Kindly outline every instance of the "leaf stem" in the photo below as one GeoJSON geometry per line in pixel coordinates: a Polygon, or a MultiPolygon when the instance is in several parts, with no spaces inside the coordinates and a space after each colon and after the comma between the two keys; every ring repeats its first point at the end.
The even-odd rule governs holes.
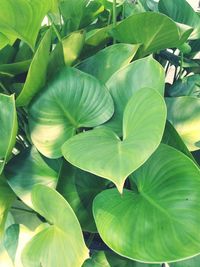
{"type": "Polygon", "coordinates": [[[28,210],[23,208],[15,207],[11,207],[11,209],[15,210],[24,211],[30,213],[35,214],[37,213],[31,210],[28,210]]]}
{"type": "Polygon", "coordinates": [[[62,42],[62,39],[60,34],[56,27],[56,26],[53,21],[50,15],[49,14],[47,15],[51,23],[53,29],[59,41],[62,42]]]}
{"type": "MultiPolygon", "coordinates": [[[[117,19],[116,4],[116,0],[113,0],[113,28],[115,28],[117,24],[117,19]]],[[[114,37],[113,39],[113,43],[116,43],[116,39],[114,37]]]]}

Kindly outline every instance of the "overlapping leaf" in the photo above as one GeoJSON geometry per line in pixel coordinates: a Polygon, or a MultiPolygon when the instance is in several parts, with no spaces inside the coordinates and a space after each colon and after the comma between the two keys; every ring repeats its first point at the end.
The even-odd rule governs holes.
{"type": "Polygon", "coordinates": [[[30,107],[29,112],[29,122],[32,141],[40,152],[46,156],[52,158],[57,158],[61,156],[61,146],[66,140],[75,134],[76,130],[82,127],[93,127],[103,123],[111,117],[114,111],[112,98],[106,88],[96,78],[72,68],[64,68],[56,77],[35,100],[30,107]]]}
{"type": "Polygon", "coordinates": [[[128,258],[144,262],[154,263],[175,261],[196,255],[200,252],[200,240],[199,229],[200,217],[199,210],[200,206],[199,202],[200,192],[200,172],[198,168],[190,159],[180,152],[166,145],[161,145],[147,162],[138,170],[132,174],[132,190],[125,190],[122,196],[115,189],[103,191],[95,198],[93,208],[94,215],[98,230],[103,240],[111,249],[128,258]]]}
{"type": "Polygon", "coordinates": [[[70,138],[62,147],[63,154],[67,161],[80,168],[112,181],[117,187],[120,192],[122,192],[124,183],[127,176],[143,164],[154,151],[160,143],[164,128],[166,117],[166,110],[164,102],[159,93],[152,89],[145,88],[138,91],[134,94],[128,103],[124,112],[123,125],[123,141],[112,131],[105,127],[82,133],[70,138]]]}

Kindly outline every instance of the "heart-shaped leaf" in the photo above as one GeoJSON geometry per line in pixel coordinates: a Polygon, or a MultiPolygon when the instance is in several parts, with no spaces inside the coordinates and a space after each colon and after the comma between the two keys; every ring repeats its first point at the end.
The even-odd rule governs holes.
{"type": "Polygon", "coordinates": [[[0,174],[2,173],[4,166],[8,159],[10,155],[15,144],[17,131],[18,130],[17,119],[15,104],[14,95],[9,96],[2,94],[0,94],[0,111],[1,109],[0,118],[0,128],[1,126],[0,133],[0,141],[1,139],[0,146],[0,174]]]}
{"type": "Polygon", "coordinates": [[[92,203],[95,196],[103,190],[106,189],[107,181],[90,173],[81,170],[77,168],[65,161],[63,163],[59,178],[57,187],[57,191],[65,198],[73,209],[81,225],[83,230],[89,232],[97,232],[92,213],[92,203]]]}
{"type": "Polygon", "coordinates": [[[198,98],[187,96],[183,96],[181,97],[176,97],[166,98],[166,102],[168,110],[168,119],[173,125],[187,146],[190,151],[192,151],[196,150],[200,148],[200,99],[198,98]]]}
{"type": "Polygon", "coordinates": [[[27,149],[12,159],[7,165],[5,171],[5,175],[8,180],[9,184],[18,197],[24,201],[29,207],[33,207],[31,200],[31,192],[34,186],[38,184],[43,184],[55,188],[57,183],[58,178],[58,174],[60,167],[60,161],[56,160],[51,160],[46,158],[39,153],[35,147],[31,149],[27,149]]]}
{"type": "Polygon", "coordinates": [[[18,1],[12,0],[0,0],[0,32],[9,38],[14,38],[13,37],[21,39],[26,42],[30,45],[33,50],[35,45],[36,40],[42,21],[44,17],[51,7],[51,0],[23,0],[18,1]]]}
{"type": "Polygon", "coordinates": [[[22,254],[22,262],[24,267],[33,267],[37,266],[50,267],[60,266],[71,267],[81,267],[83,263],[88,257],[88,250],[84,242],[80,225],[72,209],[62,196],[60,195],[54,190],[48,187],[42,185],[38,185],[33,189],[32,200],[35,209],[51,224],[38,233],[33,238],[26,246],[22,254]]]}
{"type": "Polygon", "coordinates": [[[102,81],[104,83],[108,82],[107,81],[116,71],[125,66],[129,63],[134,56],[138,49],[139,45],[121,44],[114,44],[116,45],[109,46],[106,48],[100,51],[93,56],[82,61],[77,67],[81,70],[94,76],[98,79],[102,81]],[[112,63],[115,62],[115,64],[112,63]]]}
{"type": "Polygon", "coordinates": [[[164,81],[165,77],[164,70],[161,65],[150,56],[136,61],[135,61],[112,75],[112,76],[108,81],[106,85],[108,88],[113,98],[115,107],[115,112],[113,117],[105,125],[113,130],[117,133],[121,134],[122,130],[122,125],[123,113],[126,106],[133,93],[142,88],[147,87],[155,89],[163,95],[164,93],[164,81]]]}
{"type": "Polygon", "coordinates": [[[50,31],[49,29],[43,38],[34,56],[30,66],[26,81],[22,90],[17,98],[16,102],[17,106],[21,106],[28,105],[31,100],[36,93],[45,85],[46,79],[47,68],[49,60],[49,56],[51,40],[51,30],[50,31]]]}
{"type": "Polygon", "coordinates": [[[122,192],[125,180],[130,174],[144,163],[155,150],[158,146],[161,140],[164,128],[166,117],[166,108],[162,97],[155,90],[146,88],[136,92],[127,104],[124,114],[123,123],[123,141],[112,131],[105,127],[82,133],[70,138],[62,147],[63,154],[67,161],[80,168],[112,181],[117,187],[120,192],[122,192]]]}
{"type": "Polygon", "coordinates": [[[92,127],[100,125],[109,119],[112,115],[114,111],[112,98],[106,88],[95,78],[76,69],[70,68],[64,68],[56,77],[35,100],[30,107],[29,112],[29,122],[32,141],[40,152],[46,156],[52,158],[57,158],[61,156],[61,146],[67,139],[74,135],[77,129],[81,127],[92,127]]]}
{"type": "Polygon", "coordinates": [[[116,189],[108,190],[102,192],[94,199],[93,210],[94,216],[97,228],[104,242],[114,251],[128,258],[144,262],[157,263],[175,261],[196,255],[200,252],[200,237],[199,232],[200,216],[199,209],[200,187],[200,172],[198,168],[187,156],[173,148],[162,144],[144,165],[132,174],[133,191],[125,190],[123,195],[119,194],[116,189]]]}
{"type": "Polygon", "coordinates": [[[200,19],[198,15],[193,9],[188,2],[189,1],[183,0],[179,0],[173,1],[175,0],[170,0],[164,1],[166,0],[160,0],[158,5],[159,11],[165,14],[170,17],[175,21],[184,24],[191,26],[194,29],[190,37],[190,39],[199,39],[200,37],[200,19]]]}
{"type": "Polygon", "coordinates": [[[178,26],[175,22],[168,17],[162,14],[155,12],[143,12],[130,16],[124,20],[119,23],[114,30],[114,35],[117,40],[121,42],[127,43],[138,44],[142,44],[141,48],[140,48],[138,56],[142,56],[164,49],[168,48],[175,47],[181,44],[180,42],[184,43],[185,41],[192,31],[192,29],[188,27],[185,31],[181,34],[180,30],[178,26]],[[186,35],[182,41],[182,34],[186,35]]]}

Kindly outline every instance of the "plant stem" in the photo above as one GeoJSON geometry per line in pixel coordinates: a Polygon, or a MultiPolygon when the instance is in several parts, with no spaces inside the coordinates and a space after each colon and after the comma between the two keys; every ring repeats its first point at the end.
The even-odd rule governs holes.
{"type": "MultiPolygon", "coordinates": [[[[117,17],[116,12],[117,14],[116,9],[116,0],[113,0],[113,28],[115,28],[117,24],[117,17]]],[[[116,39],[114,37],[113,39],[113,43],[116,43],[116,39]]]]}
{"type": "Polygon", "coordinates": [[[181,76],[183,71],[183,54],[181,51],[181,57],[180,68],[179,77],[181,80],[181,76]]]}

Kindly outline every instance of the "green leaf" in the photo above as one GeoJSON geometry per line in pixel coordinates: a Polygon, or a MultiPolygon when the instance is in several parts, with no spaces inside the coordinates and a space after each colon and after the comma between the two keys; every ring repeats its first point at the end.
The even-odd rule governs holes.
{"type": "Polygon", "coordinates": [[[70,68],[64,68],[35,100],[30,107],[29,112],[29,122],[32,141],[40,152],[46,156],[52,158],[57,158],[61,156],[61,146],[65,141],[75,134],[76,130],[82,127],[92,127],[100,125],[109,119],[113,115],[114,110],[112,98],[106,88],[95,78],[76,69],[70,68]]]}
{"type": "Polygon", "coordinates": [[[94,199],[93,210],[94,216],[97,228],[104,242],[113,250],[119,254],[131,259],[134,259],[142,262],[157,263],[167,262],[180,260],[200,253],[200,240],[199,229],[200,217],[199,208],[200,186],[200,172],[196,165],[185,155],[171,147],[162,144],[144,165],[132,174],[133,190],[125,190],[123,195],[119,194],[116,189],[108,190],[102,192],[94,199]]]}
{"type": "Polygon", "coordinates": [[[102,81],[104,83],[106,83],[109,78],[118,70],[123,67],[129,64],[132,59],[137,51],[139,46],[138,45],[120,44],[116,44],[111,46],[110,46],[100,51],[96,54],[93,56],[86,59],[80,63],[77,67],[79,69],[94,76],[98,79],[102,81]],[[112,63],[115,62],[115,64],[112,63]]]}
{"type": "Polygon", "coordinates": [[[28,105],[31,100],[45,84],[46,80],[47,68],[49,60],[49,56],[51,41],[51,30],[48,30],[44,37],[43,38],[34,56],[30,66],[26,81],[22,90],[17,98],[16,102],[17,106],[23,106],[28,105]]]}
{"type": "Polygon", "coordinates": [[[89,232],[97,232],[93,217],[92,212],[92,203],[95,196],[99,193],[106,188],[107,182],[103,179],[92,174],[81,170],[73,166],[67,162],[63,162],[63,165],[60,174],[57,187],[57,191],[65,198],[73,209],[75,213],[78,218],[83,230],[89,232]]]}
{"type": "Polygon", "coordinates": [[[62,40],[63,51],[64,55],[64,60],[66,65],[71,66],[78,58],[81,52],[84,45],[85,37],[85,33],[82,29],[81,31],[74,32],[69,35],[62,40]]]}
{"type": "Polygon", "coordinates": [[[181,138],[173,126],[168,120],[166,123],[165,129],[162,140],[163,143],[173,147],[179,150],[190,158],[196,163],[196,162],[194,158],[181,138]]]}
{"type": "Polygon", "coordinates": [[[186,0],[179,0],[173,1],[175,0],[170,0],[164,1],[166,0],[160,0],[158,5],[159,11],[170,17],[175,21],[183,24],[191,26],[194,29],[190,37],[190,39],[199,39],[200,37],[200,19],[198,15],[186,0]]]}
{"type": "Polygon", "coordinates": [[[82,133],[70,138],[62,147],[63,154],[67,161],[76,166],[86,171],[88,171],[101,177],[106,178],[113,182],[117,187],[120,192],[122,192],[124,183],[128,175],[129,175],[146,161],[159,145],[164,129],[166,114],[166,108],[163,100],[159,93],[152,89],[145,88],[140,90],[135,93],[128,103],[124,112],[123,125],[123,141],[112,131],[105,127],[82,133]]]}
{"type": "Polygon", "coordinates": [[[26,72],[29,68],[31,61],[32,60],[27,60],[25,61],[17,62],[9,64],[4,64],[0,65],[0,72],[2,72],[7,73],[12,75],[16,75],[26,72]]]}
{"type": "Polygon", "coordinates": [[[166,98],[166,102],[168,110],[168,119],[173,125],[179,134],[190,151],[192,151],[196,150],[200,148],[200,134],[199,136],[200,130],[200,99],[198,98],[187,96],[184,96],[180,97],[176,97],[166,98]]]}
{"type": "Polygon", "coordinates": [[[60,3],[60,10],[64,20],[67,27],[67,31],[70,32],[78,30],[81,23],[82,18],[84,13],[84,11],[89,1],[87,0],[65,0],[60,3]]]}
{"type": "Polygon", "coordinates": [[[187,260],[174,263],[172,263],[171,262],[170,267],[195,267],[199,266],[200,260],[200,256],[196,256],[187,260]]]}
{"type": "Polygon", "coordinates": [[[1,94],[0,95],[0,111],[1,109],[0,116],[0,123],[1,127],[0,134],[0,141],[1,139],[0,146],[0,174],[2,173],[4,166],[12,152],[12,150],[15,144],[17,131],[18,130],[17,121],[17,117],[16,113],[14,95],[9,96],[1,94]]]}
{"type": "MultiPolygon", "coordinates": [[[[119,23],[114,30],[113,34],[116,39],[121,42],[127,43],[138,44],[142,44],[142,45],[139,51],[139,55],[140,57],[163,49],[175,47],[180,44],[181,36],[179,29],[175,22],[168,17],[162,14],[155,12],[145,12],[143,13],[135,14],[127,18],[119,23]]],[[[186,32],[191,33],[192,29],[187,26],[186,32]]]]}
{"type": "Polygon", "coordinates": [[[161,265],[149,264],[144,264],[127,259],[120,256],[111,252],[99,251],[94,253],[93,253],[92,257],[86,261],[85,262],[83,266],[84,267],[158,267],[161,265]]]}
{"type": "Polygon", "coordinates": [[[200,97],[200,76],[199,74],[195,74],[195,75],[188,76],[176,81],[176,82],[171,85],[167,92],[170,96],[176,97],[179,96],[189,96],[200,97]]]}
{"type": "Polygon", "coordinates": [[[15,198],[15,196],[13,192],[9,186],[4,178],[0,176],[0,244],[1,242],[1,241],[3,233],[6,220],[8,213],[9,210],[15,198]]]}
{"type": "Polygon", "coordinates": [[[110,92],[113,98],[115,107],[115,111],[114,115],[108,123],[104,124],[109,127],[113,130],[120,134],[122,130],[122,121],[123,113],[127,103],[133,94],[135,92],[143,88],[148,87],[157,90],[160,94],[164,95],[164,81],[165,77],[164,70],[160,64],[151,57],[146,58],[135,61],[112,75],[112,76],[108,81],[106,85],[110,92]]]}
{"type": "Polygon", "coordinates": [[[13,224],[7,228],[5,235],[4,242],[4,246],[12,259],[14,266],[19,267],[25,267],[22,265],[21,258],[21,254],[23,250],[26,245],[36,233],[39,230],[35,229],[37,230],[33,232],[31,231],[26,227],[23,225],[13,224]]]}
{"type": "Polygon", "coordinates": [[[31,200],[31,192],[34,186],[38,184],[43,184],[55,188],[57,183],[58,178],[58,174],[60,167],[60,162],[57,160],[52,160],[48,159],[43,156],[37,151],[35,147],[30,148],[32,149],[27,149],[16,156],[8,163],[5,169],[5,175],[8,180],[8,183],[19,198],[30,207],[33,207],[31,200]]]}
{"type": "Polygon", "coordinates": [[[34,236],[32,240],[27,244],[22,254],[22,262],[24,267],[34,267],[38,266],[49,267],[61,266],[70,267],[80,267],[88,256],[88,250],[85,245],[82,234],[81,228],[77,219],[73,211],[67,202],[54,190],[42,185],[36,185],[32,194],[32,201],[37,212],[47,219],[47,221],[51,224],[34,236]]]}
{"type": "Polygon", "coordinates": [[[42,21],[44,17],[51,7],[51,1],[41,0],[22,0],[18,1],[12,0],[1,0],[0,5],[0,32],[9,38],[14,38],[12,37],[18,38],[24,41],[30,45],[33,50],[35,45],[36,40],[42,21]]]}

